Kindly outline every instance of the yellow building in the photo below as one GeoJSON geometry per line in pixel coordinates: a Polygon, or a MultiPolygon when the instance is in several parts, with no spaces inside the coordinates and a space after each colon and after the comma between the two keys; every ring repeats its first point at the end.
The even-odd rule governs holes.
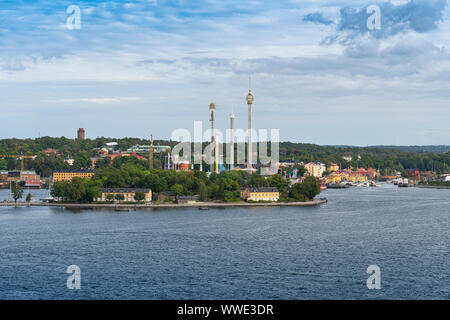
{"type": "Polygon", "coordinates": [[[90,178],[94,175],[94,171],[92,170],[62,170],[58,171],[54,171],[53,174],[53,182],[66,181],[71,181],[74,177],[85,178],[90,178]]]}
{"type": "Polygon", "coordinates": [[[333,172],[333,173],[326,177],[325,178],[326,183],[339,183],[344,181],[357,183],[368,182],[369,180],[367,176],[359,174],[352,172],[353,173],[343,172],[333,172]]]}
{"type": "Polygon", "coordinates": [[[305,169],[307,170],[307,173],[311,176],[320,178],[326,170],[326,167],[324,163],[318,162],[310,162],[305,165],[305,169]]]}
{"type": "Polygon", "coordinates": [[[123,195],[123,200],[121,201],[131,202],[135,202],[135,194],[139,192],[145,194],[145,198],[146,199],[142,200],[148,203],[152,201],[152,193],[151,189],[142,189],[122,188],[107,188],[102,190],[102,194],[101,198],[97,198],[96,200],[99,201],[107,201],[111,199],[112,198],[114,198],[118,195],[123,195]]]}
{"type": "Polygon", "coordinates": [[[278,201],[280,197],[278,189],[273,187],[263,187],[259,188],[246,188],[241,190],[240,194],[242,199],[246,201],[270,201],[274,202],[278,201]]]}

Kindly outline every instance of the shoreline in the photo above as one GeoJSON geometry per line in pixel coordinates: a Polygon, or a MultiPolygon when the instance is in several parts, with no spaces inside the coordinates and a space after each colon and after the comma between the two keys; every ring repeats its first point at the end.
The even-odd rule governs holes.
{"type": "Polygon", "coordinates": [[[265,203],[248,203],[244,202],[240,203],[218,203],[210,202],[186,204],[108,204],[86,204],[64,203],[45,203],[37,202],[25,203],[21,202],[16,204],[8,202],[6,203],[0,203],[0,207],[58,207],[80,209],[85,209],[108,208],[114,209],[118,208],[127,209],[160,209],[167,208],[171,209],[184,208],[215,208],[238,207],[246,207],[250,208],[259,207],[293,207],[316,206],[329,202],[325,197],[324,199],[317,199],[307,202],[265,203]]]}
{"type": "Polygon", "coordinates": [[[425,185],[416,185],[414,186],[418,188],[435,189],[450,189],[450,186],[441,186],[425,185]]]}

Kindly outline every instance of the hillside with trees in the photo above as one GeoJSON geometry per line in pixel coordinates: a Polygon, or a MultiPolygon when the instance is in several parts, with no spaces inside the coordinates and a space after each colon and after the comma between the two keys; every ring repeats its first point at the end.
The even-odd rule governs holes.
{"type": "MultiPolygon", "coordinates": [[[[374,147],[326,146],[287,142],[281,142],[280,147],[280,160],[300,162],[320,161],[325,163],[332,162],[340,164],[344,167],[371,167],[386,172],[397,170],[402,172],[406,169],[418,169],[422,171],[436,171],[440,173],[448,172],[450,168],[450,152],[443,153],[437,152],[426,152],[426,147],[388,147],[384,146],[374,147]],[[344,158],[351,159],[347,162],[344,158]]],[[[88,158],[97,155],[98,149],[108,142],[118,142],[118,148],[124,151],[132,146],[139,144],[149,144],[149,140],[144,140],[136,138],[126,138],[118,139],[101,137],[94,139],[80,140],[76,139],[43,137],[35,139],[6,139],[0,140],[0,154],[7,155],[37,155],[36,160],[25,159],[25,168],[34,169],[43,176],[49,176],[53,170],[69,169],[68,165],[64,162],[64,158],[69,157],[76,160],[73,168],[82,168],[88,164],[88,158]],[[62,154],[58,157],[48,156],[43,151],[49,148],[56,149],[62,154]]],[[[0,159],[0,168],[12,170],[20,167],[20,161],[13,158],[0,159]]],[[[174,146],[177,142],[171,141],[157,140],[154,145],[167,145],[174,146]]],[[[444,151],[443,147],[429,150],[444,151]]],[[[107,166],[109,163],[99,163],[99,166],[107,166]]]]}

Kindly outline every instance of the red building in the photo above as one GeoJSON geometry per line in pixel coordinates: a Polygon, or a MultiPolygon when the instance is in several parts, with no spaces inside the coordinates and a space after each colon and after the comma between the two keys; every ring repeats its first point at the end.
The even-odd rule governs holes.
{"type": "Polygon", "coordinates": [[[84,128],[79,128],[77,132],[77,138],[81,140],[84,140],[85,138],[85,132],[84,128]]]}
{"type": "Polygon", "coordinates": [[[59,156],[60,154],[60,152],[58,150],[49,148],[49,149],[44,150],[44,152],[45,152],[47,156],[56,155],[54,156],[59,156]]]}
{"type": "Polygon", "coordinates": [[[20,172],[20,181],[24,181],[25,183],[25,187],[39,188],[41,184],[40,175],[36,174],[36,172],[32,171],[24,171],[20,172]]]}
{"type": "Polygon", "coordinates": [[[416,177],[420,176],[420,171],[417,169],[406,169],[405,171],[405,175],[408,177],[416,177]]]}
{"type": "Polygon", "coordinates": [[[375,177],[380,175],[380,173],[376,170],[372,168],[367,169],[367,170],[363,168],[360,168],[354,172],[360,175],[367,176],[369,178],[374,179],[375,177]]]}

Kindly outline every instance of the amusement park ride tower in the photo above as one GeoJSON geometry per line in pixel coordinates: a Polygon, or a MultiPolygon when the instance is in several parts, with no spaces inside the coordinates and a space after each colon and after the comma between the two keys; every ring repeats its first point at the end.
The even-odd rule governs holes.
{"type": "Polygon", "coordinates": [[[229,159],[230,163],[229,164],[230,170],[233,170],[234,166],[234,123],[235,117],[234,113],[231,113],[230,118],[230,132],[229,151],[229,159]]]}
{"type": "Polygon", "coordinates": [[[248,106],[248,150],[247,163],[247,167],[248,169],[252,169],[252,163],[253,165],[252,156],[252,109],[252,105],[254,101],[254,97],[252,94],[251,88],[250,86],[249,92],[246,98],[246,99],[248,106]]]}
{"type": "Polygon", "coordinates": [[[209,108],[211,115],[211,120],[210,118],[211,126],[211,143],[214,143],[215,139],[214,129],[215,115],[215,110],[216,106],[215,103],[210,103],[209,108]]]}

